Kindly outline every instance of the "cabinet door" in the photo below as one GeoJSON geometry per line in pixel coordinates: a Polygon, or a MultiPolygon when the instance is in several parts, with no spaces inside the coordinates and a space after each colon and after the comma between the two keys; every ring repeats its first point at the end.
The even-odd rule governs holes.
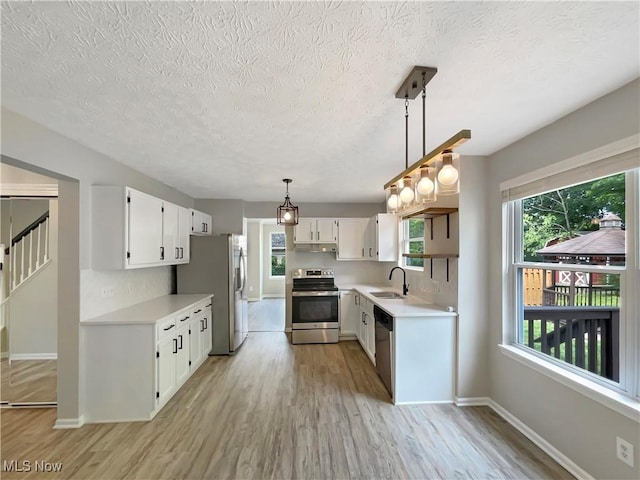
{"type": "Polygon", "coordinates": [[[179,206],[178,219],[178,243],[177,245],[179,249],[179,263],[189,263],[190,255],[190,248],[189,250],[190,243],[191,221],[192,218],[190,210],[179,206]]]}
{"type": "Polygon", "coordinates": [[[345,218],[339,219],[338,230],[338,247],[337,260],[365,260],[364,236],[367,219],[353,218],[355,219],[345,218]]]}
{"type": "Polygon", "coordinates": [[[207,235],[211,235],[212,218],[210,214],[201,213],[202,229],[202,234],[207,235]]]}
{"type": "Polygon", "coordinates": [[[166,202],[163,203],[163,236],[164,258],[164,262],[168,264],[177,264],[180,257],[180,251],[178,245],[179,215],[179,206],[166,202]]]}
{"type": "Polygon", "coordinates": [[[336,223],[337,223],[335,219],[318,218],[316,222],[316,240],[319,242],[325,242],[332,243],[337,241],[336,223]]]}
{"type": "Polygon", "coordinates": [[[366,312],[362,306],[360,307],[357,325],[357,337],[363,349],[366,351],[366,335],[367,333],[365,320],[365,316],[366,312]]]}
{"type": "Polygon", "coordinates": [[[347,335],[356,335],[358,326],[357,323],[359,317],[360,309],[357,301],[358,295],[353,292],[341,292],[340,297],[340,333],[347,335]]]}
{"type": "Polygon", "coordinates": [[[377,260],[382,261],[398,261],[398,219],[396,215],[392,214],[379,214],[375,217],[375,222],[373,234],[375,241],[375,247],[377,250],[377,260]]]}
{"type": "Polygon", "coordinates": [[[190,349],[189,326],[188,320],[184,325],[179,328],[176,333],[177,344],[176,365],[176,381],[177,385],[181,385],[190,376],[190,349]]]}
{"type": "Polygon", "coordinates": [[[201,346],[201,341],[200,324],[201,317],[195,317],[191,319],[190,328],[190,355],[191,365],[194,369],[198,365],[202,357],[201,346]]]}
{"type": "Polygon", "coordinates": [[[375,216],[367,220],[364,236],[365,242],[365,258],[369,260],[377,260],[377,249],[376,222],[376,218],[375,216]]]}
{"type": "Polygon", "coordinates": [[[128,265],[135,266],[149,264],[157,264],[161,262],[161,257],[163,237],[163,214],[162,210],[163,204],[162,200],[134,190],[128,190],[129,200],[127,204],[128,214],[128,265]]]}
{"type": "Polygon", "coordinates": [[[366,327],[367,331],[366,338],[367,351],[369,356],[375,366],[375,319],[373,315],[369,313],[366,313],[366,327]]]}
{"type": "Polygon", "coordinates": [[[207,357],[211,350],[212,346],[212,337],[211,320],[210,309],[207,313],[207,310],[205,314],[201,319],[200,326],[201,332],[200,330],[201,338],[200,342],[201,348],[201,358],[207,357]]]}
{"type": "Polygon", "coordinates": [[[294,241],[297,243],[311,243],[315,241],[316,229],[316,218],[299,218],[299,222],[294,228],[294,241]]]}
{"type": "Polygon", "coordinates": [[[177,339],[173,335],[161,341],[157,347],[157,393],[158,391],[157,399],[158,403],[162,403],[167,398],[171,395],[176,385],[176,367],[177,339]]]}

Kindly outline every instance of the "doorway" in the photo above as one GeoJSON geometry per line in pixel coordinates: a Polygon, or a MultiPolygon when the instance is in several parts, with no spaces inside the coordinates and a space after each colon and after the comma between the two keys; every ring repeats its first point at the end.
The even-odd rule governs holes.
{"type": "Polygon", "coordinates": [[[57,388],[58,230],[58,183],[56,179],[4,164],[0,166],[2,181],[2,198],[0,206],[0,228],[3,259],[0,282],[1,319],[0,344],[2,353],[0,363],[1,377],[0,400],[4,406],[57,406],[57,388]]]}
{"type": "Polygon", "coordinates": [[[278,225],[275,219],[249,219],[247,223],[248,261],[248,277],[247,281],[249,305],[249,332],[285,332],[285,297],[286,275],[286,239],[284,226],[278,225]]]}

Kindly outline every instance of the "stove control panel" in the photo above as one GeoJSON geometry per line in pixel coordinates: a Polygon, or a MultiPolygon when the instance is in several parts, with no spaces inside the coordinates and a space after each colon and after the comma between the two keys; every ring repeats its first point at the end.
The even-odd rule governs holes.
{"type": "Polygon", "coordinates": [[[334,278],[334,272],[332,268],[305,268],[303,269],[295,269],[292,274],[293,278],[334,278]]]}

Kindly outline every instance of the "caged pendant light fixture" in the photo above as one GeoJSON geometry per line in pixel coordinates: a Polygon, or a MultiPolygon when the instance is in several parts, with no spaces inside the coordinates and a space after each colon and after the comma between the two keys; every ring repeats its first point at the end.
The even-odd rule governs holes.
{"type": "Polygon", "coordinates": [[[451,195],[459,193],[459,154],[452,151],[472,137],[470,130],[462,130],[429,153],[426,153],[426,86],[437,72],[437,68],[429,67],[415,66],[396,93],[395,97],[405,99],[405,170],[397,175],[384,186],[387,202],[387,212],[393,213],[429,203],[435,202],[438,195],[451,195]],[[409,99],[414,99],[422,91],[422,111],[423,129],[422,158],[412,165],[408,166],[408,107],[409,99]]]}
{"type": "Polygon", "coordinates": [[[277,208],[277,224],[282,225],[297,225],[299,217],[298,212],[298,207],[291,203],[288,189],[288,185],[294,181],[291,179],[285,179],[281,180],[286,184],[286,193],[284,203],[277,208]]]}

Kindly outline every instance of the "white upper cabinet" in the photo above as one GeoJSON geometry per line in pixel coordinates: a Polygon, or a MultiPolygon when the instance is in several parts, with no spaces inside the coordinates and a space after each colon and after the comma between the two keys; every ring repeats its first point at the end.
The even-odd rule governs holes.
{"type": "Polygon", "coordinates": [[[295,243],[336,243],[337,239],[337,220],[332,218],[300,218],[299,223],[295,226],[294,233],[294,239],[295,243]]]}
{"type": "Polygon", "coordinates": [[[191,210],[191,235],[211,235],[211,231],[212,219],[211,215],[192,209],[191,210]]]}
{"type": "Polygon", "coordinates": [[[337,260],[369,260],[365,255],[365,235],[369,219],[365,218],[341,218],[338,222],[338,245],[337,260]]]}
{"type": "Polygon", "coordinates": [[[190,227],[189,210],[128,187],[116,186],[92,186],[92,267],[96,269],[125,269],[149,267],[189,262],[188,238],[190,227]],[[185,214],[185,218],[181,220],[181,214],[185,214]]]}
{"type": "Polygon", "coordinates": [[[365,256],[367,260],[382,261],[397,261],[398,257],[398,224],[397,217],[392,214],[378,214],[369,219],[365,236],[365,256]]]}

